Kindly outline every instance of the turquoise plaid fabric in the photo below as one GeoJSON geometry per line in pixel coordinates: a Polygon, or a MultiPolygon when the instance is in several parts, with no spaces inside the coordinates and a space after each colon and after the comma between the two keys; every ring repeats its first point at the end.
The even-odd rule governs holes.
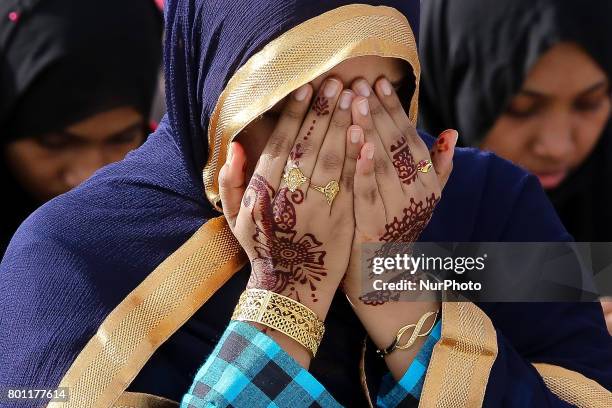
{"type": "Polygon", "coordinates": [[[441,334],[441,321],[439,320],[435,325],[415,359],[411,364],[399,383],[394,380],[390,373],[386,374],[383,378],[377,400],[377,406],[381,408],[402,407],[406,407],[417,406],[421,394],[425,376],[434,347],[440,338],[441,334]]]}
{"type": "MultiPolygon", "coordinates": [[[[265,407],[340,407],[340,405],[316,379],[290,356],[272,339],[248,323],[232,321],[229,325],[213,352],[198,372],[188,393],[184,396],[181,404],[181,408],[224,407],[246,407],[250,408],[265,407]]],[[[411,398],[418,402],[418,396],[431,351],[423,353],[424,347],[399,383],[395,383],[390,375],[383,379],[383,387],[388,390],[385,395],[379,395],[378,403],[386,407],[396,406],[400,403],[404,404],[411,398]]],[[[434,329],[425,346],[432,348],[437,340],[433,340],[434,329]]],[[[439,339],[439,322],[436,327],[439,339]]]]}

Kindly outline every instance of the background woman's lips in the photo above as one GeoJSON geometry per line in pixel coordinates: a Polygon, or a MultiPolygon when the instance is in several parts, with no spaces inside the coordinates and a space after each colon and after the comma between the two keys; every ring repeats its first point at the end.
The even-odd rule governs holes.
{"type": "Polygon", "coordinates": [[[567,175],[567,171],[559,171],[561,172],[547,173],[534,173],[538,178],[544,189],[552,189],[558,186],[565,179],[567,175]]]}

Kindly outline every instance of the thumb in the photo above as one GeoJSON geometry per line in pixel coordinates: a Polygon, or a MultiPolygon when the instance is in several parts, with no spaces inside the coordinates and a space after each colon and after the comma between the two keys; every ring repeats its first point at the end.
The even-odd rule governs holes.
{"type": "Polygon", "coordinates": [[[231,228],[234,228],[241,205],[241,201],[245,190],[245,181],[246,155],[243,147],[237,142],[230,143],[230,149],[227,161],[221,169],[219,175],[219,188],[223,210],[225,216],[231,228]]]}
{"type": "Polygon", "coordinates": [[[441,133],[430,150],[430,155],[441,185],[443,189],[451,174],[453,165],[454,149],[455,149],[458,137],[458,132],[453,129],[448,129],[441,133]]]}

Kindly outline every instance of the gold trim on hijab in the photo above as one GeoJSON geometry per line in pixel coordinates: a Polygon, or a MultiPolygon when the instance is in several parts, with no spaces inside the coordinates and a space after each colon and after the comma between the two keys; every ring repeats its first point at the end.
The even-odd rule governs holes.
{"type": "Polygon", "coordinates": [[[249,59],[232,77],[218,100],[210,120],[208,131],[209,154],[203,177],[207,198],[220,211],[220,201],[218,185],[218,174],[225,161],[229,145],[248,124],[271,108],[294,90],[309,82],[350,58],[369,55],[402,59],[411,65],[415,79],[415,90],[409,107],[409,117],[415,125],[418,112],[418,96],[420,69],[416,41],[409,22],[403,14],[391,7],[356,4],[337,8],[306,21],[281,35],[249,59]]]}

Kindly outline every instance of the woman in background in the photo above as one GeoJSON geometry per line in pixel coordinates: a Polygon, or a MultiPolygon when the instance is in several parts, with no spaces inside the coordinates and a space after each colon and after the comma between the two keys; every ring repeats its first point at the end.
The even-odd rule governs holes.
{"type": "MultiPolygon", "coordinates": [[[[565,226],[576,241],[595,242],[612,242],[612,128],[610,123],[612,66],[612,3],[606,0],[591,0],[580,2],[565,0],[504,0],[493,2],[478,0],[455,2],[444,0],[430,0],[423,3],[421,28],[423,76],[421,100],[421,126],[431,132],[454,127],[460,132],[459,143],[489,150],[521,166],[537,176],[552,202],[565,226]]],[[[612,263],[611,257],[599,250],[595,257],[594,270],[603,269],[612,263]]],[[[608,326],[612,333],[612,309],[609,305],[608,326]]]]}
{"type": "Polygon", "coordinates": [[[75,187],[104,165],[123,159],[126,153],[140,145],[149,131],[148,120],[161,58],[162,15],[152,0],[87,2],[76,0],[21,1],[7,0],[0,4],[0,129],[2,148],[1,176],[8,209],[3,215],[0,248],[2,254],[16,228],[33,210],[46,201],[75,187]]]}

